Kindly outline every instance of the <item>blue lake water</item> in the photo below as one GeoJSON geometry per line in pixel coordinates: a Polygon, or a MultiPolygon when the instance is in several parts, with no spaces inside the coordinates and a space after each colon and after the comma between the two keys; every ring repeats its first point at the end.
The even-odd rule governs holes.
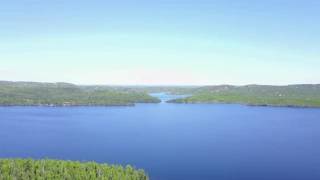
{"type": "MultiPolygon", "coordinates": [[[[320,108],[309,108],[250,107],[234,104],[175,104],[159,103],[157,104],[138,104],[134,107],[0,107],[0,157],[25,158],[47,158],[95,161],[101,163],[132,165],[146,170],[152,180],[228,180],[232,179],[261,180],[282,180],[286,179],[295,180],[320,180],[320,108]]],[[[171,96],[161,93],[155,95],[167,101],[171,96]]]]}

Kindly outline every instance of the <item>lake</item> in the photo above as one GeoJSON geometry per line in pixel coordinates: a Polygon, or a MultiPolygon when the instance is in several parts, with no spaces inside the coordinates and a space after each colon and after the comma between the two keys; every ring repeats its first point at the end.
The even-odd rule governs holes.
{"type": "MultiPolygon", "coordinates": [[[[156,104],[138,104],[134,107],[0,107],[0,157],[23,158],[46,158],[94,161],[101,163],[131,165],[146,170],[152,180],[228,180],[232,179],[261,180],[282,180],[286,179],[295,180],[320,180],[320,108],[251,107],[235,104],[169,104],[164,102],[156,104]]],[[[170,96],[163,93],[152,94],[166,100],[177,96],[170,96]]]]}

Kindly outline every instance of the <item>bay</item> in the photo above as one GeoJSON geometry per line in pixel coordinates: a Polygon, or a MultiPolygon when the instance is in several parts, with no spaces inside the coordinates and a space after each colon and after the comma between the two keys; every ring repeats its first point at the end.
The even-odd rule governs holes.
{"type": "Polygon", "coordinates": [[[164,103],[165,100],[184,96],[171,96],[164,93],[153,94],[162,99],[163,103],[153,104],[138,104],[134,107],[0,107],[0,158],[45,158],[95,161],[100,163],[119,164],[125,165],[130,164],[147,172],[152,180],[175,180],[250,179],[271,179],[275,180],[292,179],[320,179],[320,130],[320,108],[253,107],[235,104],[174,104],[164,103]]]}

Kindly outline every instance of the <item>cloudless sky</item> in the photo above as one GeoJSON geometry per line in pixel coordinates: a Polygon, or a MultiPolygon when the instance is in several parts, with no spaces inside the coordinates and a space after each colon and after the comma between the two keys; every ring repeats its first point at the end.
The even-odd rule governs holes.
{"type": "Polygon", "coordinates": [[[78,84],[107,84],[198,85],[233,84],[237,85],[250,84],[275,84],[320,83],[320,1],[316,0],[136,0],[56,0],[49,1],[38,0],[0,0],[0,80],[55,82],[68,82],[78,84]]]}

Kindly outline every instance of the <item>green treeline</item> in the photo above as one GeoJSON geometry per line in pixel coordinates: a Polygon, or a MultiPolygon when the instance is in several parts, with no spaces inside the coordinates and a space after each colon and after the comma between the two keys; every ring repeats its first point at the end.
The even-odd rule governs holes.
{"type": "Polygon", "coordinates": [[[44,84],[40,83],[32,84],[28,83],[24,84],[16,84],[0,83],[0,105],[7,106],[76,106],[132,106],[136,103],[155,103],[160,102],[160,100],[145,93],[137,93],[127,92],[120,89],[111,88],[95,86],[85,86],[87,87],[73,85],[65,83],[49,84],[50,83],[44,84]]]}
{"type": "Polygon", "coordinates": [[[169,94],[191,94],[191,96],[181,99],[177,99],[166,101],[170,103],[241,103],[246,105],[259,106],[278,106],[301,107],[320,107],[320,84],[303,84],[282,86],[260,85],[233,86],[231,85],[207,86],[200,87],[166,86],[168,87],[161,86],[157,87],[139,86],[79,86],[67,83],[48,83],[26,82],[20,82],[0,81],[0,105],[12,105],[53,106],[132,106],[136,103],[142,102],[147,103],[155,103],[160,102],[160,100],[147,94],[151,92],[166,92],[169,94]]]}
{"type": "Polygon", "coordinates": [[[67,161],[47,159],[42,160],[24,159],[0,159],[0,180],[53,180],[51,179],[62,180],[149,180],[148,175],[142,170],[137,170],[129,165],[128,164],[125,168],[117,165],[99,164],[92,162],[85,162],[73,161],[67,160],[67,161]]]}
{"type": "Polygon", "coordinates": [[[245,105],[254,106],[274,106],[297,107],[320,107],[320,85],[300,85],[278,86],[249,85],[245,86],[237,86],[224,85],[220,86],[209,86],[198,88],[190,89],[186,89],[183,91],[174,91],[169,93],[174,94],[182,94],[184,93],[193,94],[193,96],[186,97],[186,98],[170,100],[166,102],[173,103],[240,103],[245,105]]]}
{"type": "Polygon", "coordinates": [[[240,103],[245,105],[254,106],[274,106],[295,107],[320,107],[320,99],[306,98],[296,98],[282,97],[284,98],[278,97],[250,97],[238,95],[213,95],[207,94],[209,95],[199,95],[187,97],[188,98],[175,99],[167,101],[169,103],[240,103]]]}

